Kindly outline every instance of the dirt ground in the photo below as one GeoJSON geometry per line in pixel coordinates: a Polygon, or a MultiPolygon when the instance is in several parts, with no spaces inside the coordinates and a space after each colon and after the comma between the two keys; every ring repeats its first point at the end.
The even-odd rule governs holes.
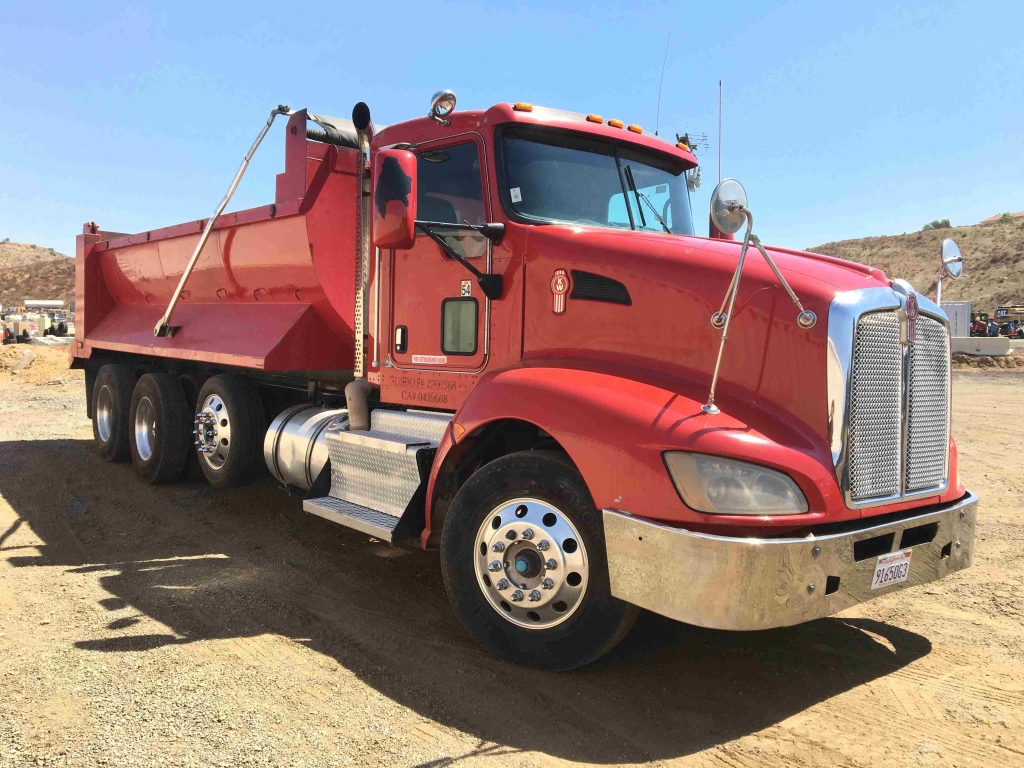
{"type": "MultiPolygon", "coordinates": [[[[221,494],[202,484],[150,488],[134,478],[132,466],[105,464],[91,450],[82,376],[66,370],[64,351],[37,348],[37,361],[19,374],[0,369],[0,766],[361,765],[429,766],[671,763],[692,766],[1024,766],[1024,492],[1019,433],[1024,404],[1024,369],[955,372],[954,428],[960,448],[962,478],[983,499],[974,567],[938,583],[886,596],[838,616],[785,630],[742,634],[697,629],[645,614],[621,647],[583,671],[551,675],[515,667],[490,657],[466,634],[449,608],[434,553],[398,550],[301,512],[299,504],[269,483],[221,494]]],[[[20,352],[8,346],[0,356],[7,367],[20,352]]]]}

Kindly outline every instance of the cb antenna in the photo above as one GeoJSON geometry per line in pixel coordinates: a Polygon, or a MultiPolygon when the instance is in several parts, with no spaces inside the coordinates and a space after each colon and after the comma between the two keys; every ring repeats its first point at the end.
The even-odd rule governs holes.
{"type": "Polygon", "coordinates": [[[720,79],[719,84],[719,99],[718,144],[718,182],[721,183],[721,153],[722,131],[722,82],[720,79]]]}
{"type": "Polygon", "coordinates": [[[664,77],[667,60],[667,54],[669,49],[669,45],[671,37],[671,30],[667,37],[665,52],[663,60],[663,66],[659,83],[657,106],[655,135],[657,136],[660,123],[660,104],[664,77]]]}

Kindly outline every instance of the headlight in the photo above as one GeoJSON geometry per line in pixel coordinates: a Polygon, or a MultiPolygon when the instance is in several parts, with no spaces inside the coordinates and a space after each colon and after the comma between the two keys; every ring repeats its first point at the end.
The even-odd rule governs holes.
{"type": "Polygon", "coordinates": [[[693,509],[711,514],[760,515],[798,514],[809,511],[806,499],[794,481],[785,474],[750,463],[709,455],[686,452],[666,452],[664,456],[667,467],[676,487],[686,504],[693,509]]]}

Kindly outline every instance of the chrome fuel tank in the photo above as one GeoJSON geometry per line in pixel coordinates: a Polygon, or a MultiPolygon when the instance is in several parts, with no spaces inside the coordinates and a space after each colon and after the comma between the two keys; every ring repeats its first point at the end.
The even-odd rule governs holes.
{"type": "Polygon", "coordinates": [[[337,428],[345,429],[348,418],[347,409],[328,409],[307,403],[290,407],[279,414],[269,426],[264,442],[264,457],[271,474],[283,484],[306,490],[310,488],[329,459],[328,450],[325,440],[327,426],[333,424],[337,428]]]}

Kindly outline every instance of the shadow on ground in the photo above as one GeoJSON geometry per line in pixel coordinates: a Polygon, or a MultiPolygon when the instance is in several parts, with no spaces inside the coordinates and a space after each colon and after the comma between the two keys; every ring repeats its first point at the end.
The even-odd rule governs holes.
{"type": "Polygon", "coordinates": [[[46,543],[38,550],[3,546],[13,531],[0,531],[0,555],[16,567],[59,566],[72,573],[96,573],[110,594],[100,604],[111,611],[127,608],[163,623],[172,632],[146,635],[128,634],[138,619],[112,617],[105,637],[75,643],[83,652],[143,652],[156,647],[214,638],[246,638],[274,632],[336,660],[382,694],[425,717],[498,745],[597,763],[633,762],[680,757],[769,727],[817,703],[909,664],[932,650],[927,638],[874,621],[826,619],[790,629],[755,633],[730,633],[699,629],[645,614],[622,645],[599,663],[572,673],[551,674],[515,667],[490,657],[467,636],[448,605],[434,553],[395,549],[301,512],[299,504],[267,481],[245,489],[218,493],[204,484],[151,488],[135,478],[130,465],[106,465],[84,441],[0,442],[0,492],[20,518],[46,543]]]}

